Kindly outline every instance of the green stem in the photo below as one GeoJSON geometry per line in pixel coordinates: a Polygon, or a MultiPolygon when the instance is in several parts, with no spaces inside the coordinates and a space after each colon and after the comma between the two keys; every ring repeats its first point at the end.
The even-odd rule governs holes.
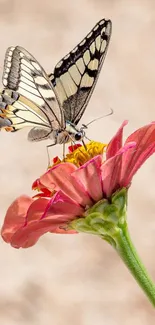
{"type": "Polygon", "coordinates": [[[116,249],[119,255],[136,280],[143,290],[148,297],[153,306],[155,307],[155,286],[148,274],[137,253],[135,248],[131,240],[127,227],[123,228],[125,229],[120,229],[119,235],[117,234],[115,238],[116,242],[116,249]]]}
{"type": "Polygon", "coordinates": [[[92,207],[88,209],[84,217],[76,219],[70,223],[71,228],[77,230],[78,232],[82,232],[94,234],[99,236],[113,246],[127,267],[147,296],[154,307],[155,307],[155,285],[150,278],[138,255],[130,238],[128,230],[126,218],[127,204],[127,189],[123,188],[120,190],[113,194],[110,203],[106,198],[98,202],[92,207]]]}

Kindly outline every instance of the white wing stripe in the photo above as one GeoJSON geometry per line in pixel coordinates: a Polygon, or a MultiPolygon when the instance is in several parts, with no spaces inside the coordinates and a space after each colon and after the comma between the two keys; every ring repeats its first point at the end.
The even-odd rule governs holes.
{"type": "Polygon", "coordinates": [[[34,84],[34,87],[31,87],[31,85],[29,85],[24,82],[23,83],[21,79],[21,82],[19,84],[19,89],[20,87],[29,92],[30,92],[35,95],[39,96],[38,90],[36,88],[34,84]]]}
{"type": "Polygon", "coordinates": [[[24,84],[32,88],[37,91],[38,94],[38,92],[36,86],[35,85],[33,81],[32,83],[32,81],[28,79],[24,76],[21,74],[20,80],[22,81],[20,83],[21,87],[23,83],[24,84]]]}
{"type": "Polygon", "coordinates": [[[31,98],[31,102],[32,100],[35,104],[36,103],[41,106],[45,104],[43,99],[39,96],[37,96],[32,93],[27,91],[23,88],[19,87],[18,91],[19,93],[27,98],[31,98]],[[31,97],[30,95],[31,93],[31,97]]]}
{"type": "Polygon", "coordinates": [[[22,68],[21,75],[22,76],[26,78],[26,79],[31,81],[34,82],[33,78],[32,78],[28,72],[30,72],[29,68],[28,71],[26,71],[23,69],[22,68]]]}

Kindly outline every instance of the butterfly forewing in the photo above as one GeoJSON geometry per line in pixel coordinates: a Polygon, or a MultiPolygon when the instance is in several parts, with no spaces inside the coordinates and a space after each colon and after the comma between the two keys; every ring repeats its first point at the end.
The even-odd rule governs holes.
{"type": "Polygon", "coordinates": [[[3,79],[3,83],[5,87],[15,91],[22,95],[26,98],[33,102],[40,108],[40,112],[42,111],[48,116],[51,126],[53,121],[57,121],[60,127],[64,127],[65,125],[64,116],[59,105],[55,103],[55,97],[51,83],[45,71],[41,66],[31,54],[21,47],[17,46],[18,47],[11,47],[7,50],[5,58],[4,66],[3,79]]]}
{"type": "Polygon", "coordinates": [[[107,50],[110,39],[112,27],[111,21],[103,19],[98,22],[88,35],[67,55],[57,64],[54,70],[54,73],[49,76],[52,83],[55,89],[56,94],[59,99],[62,106],[64,110],[65,120],[68,120],[75,124],[77,124],[82,116],[93,91],[101,69],[107,50]]]}

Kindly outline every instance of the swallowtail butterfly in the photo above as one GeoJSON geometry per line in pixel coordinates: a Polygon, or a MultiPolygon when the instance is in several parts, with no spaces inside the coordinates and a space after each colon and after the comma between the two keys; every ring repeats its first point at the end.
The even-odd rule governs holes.
{"type": "Polygon", "coordinates": [[[107,51],[112,29],[112,24],[110,20],[101,19],[85,38],[55,66],[54,72],[48,75],[39,63],[30,53],[20,46],[13,47],[9,47],[6,52],[4,64],[3,78],[2,79],[4,87],[0,94],[0,127],[13,132],[27,126],[32,127],[28,134],[28,140],[33,141],[38,141],[49,138],[53,139],[54,144],[80,140],[85,136],[84,128],[78,129],[77,125],[83,114],[96,84],[107,51]]]}

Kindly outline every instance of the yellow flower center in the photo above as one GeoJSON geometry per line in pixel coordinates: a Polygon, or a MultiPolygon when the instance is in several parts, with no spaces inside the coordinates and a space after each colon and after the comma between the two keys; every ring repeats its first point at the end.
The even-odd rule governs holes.
{"type": "Polygon", "coordinates": [[[104,152],[107,145],[99,142],[92,141],[90,142],[84,146],[80,146],[74,150],[74,146],[70,147],[74,151],[66,155],[65,159],[61,160],[58,157],[54,158],[53,162],[53,166],[62,162],[68,162],[72,163],[78,167],[82,166],[84,164],[88,161],[95,156],[99,155],[103,155],[104,152]]]}

